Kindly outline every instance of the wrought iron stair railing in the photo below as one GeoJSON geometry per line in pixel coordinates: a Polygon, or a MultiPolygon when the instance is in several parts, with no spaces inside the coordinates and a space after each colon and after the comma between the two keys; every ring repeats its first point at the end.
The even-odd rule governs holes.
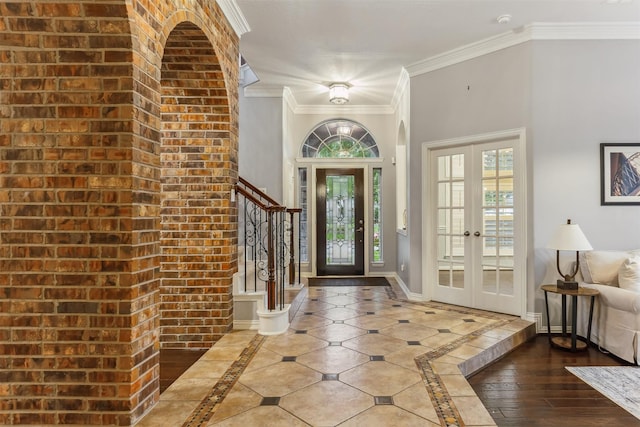
{"type": "Polygon", "coordinates": [[[282,310],[285,305],[285,285],[293,285],[300,282],[300,265],[296,255],[300,253],[300,243],[298,238],[298,251],[295,250],[295,241],[298,236],[294,227],[296,214],[299,232],[300,226],[300,208],[287,208],[279,203],[248,181],[240,177],[235,189],[237,201],[240,245],[244,256],[238,268],[244,270],[244,292],[258,292],[260,283],[264,283],[266,294],[266,307],[269,311],[282,310]],[[296,279],[296,263],[298,267],[296,279]],[[254,284],[251,290],[250,283],[254,284]]]}

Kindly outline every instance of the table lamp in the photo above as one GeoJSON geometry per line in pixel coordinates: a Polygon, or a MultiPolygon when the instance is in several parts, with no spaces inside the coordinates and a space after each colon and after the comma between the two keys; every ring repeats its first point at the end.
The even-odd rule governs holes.
{"type": "Polygon", "coordinates": [[[557,279],[557,288],[567,290],[578,290],[578,282],[574,280],[576,275],[579,270],[579,251],[591,250],[592,247],[577,224],[572,224],[569,218],[566,223],[559,226],[552,238],[546,247],[557,250],[557,255],[556,259],[558,272],[564,279],[557,279]],[[574,267],[569,274],[563,274],[560,267],[560,251],[576,251],[576,262],[574,267]]]}

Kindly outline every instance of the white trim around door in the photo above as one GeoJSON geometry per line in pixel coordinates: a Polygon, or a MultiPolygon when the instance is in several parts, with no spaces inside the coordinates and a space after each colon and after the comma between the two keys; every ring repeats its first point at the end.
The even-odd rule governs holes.
{"type": "Polygon", "coordinates": [[[526,132],[524,128],[515,129],[444,140],[431,141],[422,144],[422,266],[422,292],[425,300],[435,300],[477,308],[501,312],[525,317],[527,304],[527,229],[526,132]],[[459,213],[464,212],[464,232],[465,249],[459,260],[459,265],[452,266],[452,270],[459,268],[470,269],[464,272],[466,293],[460,292],[452,286],[450,290],[441,289],[439,283],[437,215],[438,211],[435,199],[438,193],[433,164],[437,154],[447,154],[456,152],[465,153],[468,159],[474,158],[476,164],[483,150],[506,146],[513,149],[513,285],[512,296],[492,295],[482,283],[484,256],[476,255],[482,252],[484,237],[479,231],[484,225],[484,216],[489,211],[482,200],[483,174],[476,166],[466,165],[465,171],[471,188],[465,188],[465,202],[459,213]],[[462,259],[474,254],[468,261],[462,259]]]}
{"type": "MultiPolygon", "coordinates": [[[[316,195],[317,184],[316,175],[318,169],[362,169],[364,176],[364,217],[365,224],[370,224],[371,217],[370,212],[370,164],[380,162],[363,161],[355,162],[351,161],[347,162],[341,162],[331,159],[331,162],[324,161],[314,162],[300,162],[301,167],[306,163],[310,166],[308,178],[308,216],[307,235],[310,240],[309,249],[309,259],[311,266],[311,276],[315,277],[317,273],[317,220],[318,216],[316,202],[316,195]]],[[[370,241],[368,232],[364,234],[364,276],[369,275],[369,262],[370,264],[369,249],[370,241]]]]}

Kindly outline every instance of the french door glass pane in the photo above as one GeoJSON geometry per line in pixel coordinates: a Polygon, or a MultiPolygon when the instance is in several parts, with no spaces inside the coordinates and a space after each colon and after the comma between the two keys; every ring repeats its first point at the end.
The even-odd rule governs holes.
{"type": "Polygon", "coordinates": [[[450,217],[450,209],[438,209],[438,229],[439,233],[447,234],[451,232],[450,217]]]}
{"type": "Polygon", "coordinates": [[[456,179],[464,179],[464,154],[458,154],[451,156],[451,178],[456,179]]]}
{"type": "Polygon", "coordinates": [[[461,236],[464,232],[465,225],[464,222],[464,208],[458,209],[451,209],[451,225],[452,223],[451,234],[461,236]]]}
{"type": "Polygon", "coordinates": [[[342,175],[334,176],[326,175],[326,265],[354,265],[355,261],[355,196],[354,198],[355,178],[353,175],[342,175]]]}
{"type": "Polygon", "coordinates": [[[482,184],[483,188],[482,213],[483,234],[482,245],[482,276],[484,292],[505,295],[513,295],[513,257],[514,253],[513,230],[514,195],[513,190],[513,148],[486,150],[482,152],[482,184]]]}
{"type": "Polygon", "coordinates": [[[438,181],[448,180],[450,177],[450,156],[443,156],[438,158],[438,181]]]}
{"type": "Polygon", "coordinates": [[[438,284],[441,286],[450,287],[452,283],[452,277],[451,279],[452,271],[451,266],[449,262],[440,261],[438,264],[438,284]]]}
{"type": "Polygon", "coordinates": [[[452,195],[451,200],[451,206],[462,207],[464,206],[464,182],[460,181],[455,181],[451,183],[451,191],[452,195]]]}
{"type": "Polygon", "coordinates": [[[437,189],[438,211],[437,247],[438,267],[438,282],[440,286],[464,288],[464,259],[465,243],[463,234],[465,225],[464,208],[465,197],[464,174],[464,154],[458,154],[437,157],[437,172],[438,180],[437,189]]]}
{"type": "Polygon", "coordinates": [[[451,207],[451,186],[449,182],[442,182],[438,184],[438,207],[451,207]]]}

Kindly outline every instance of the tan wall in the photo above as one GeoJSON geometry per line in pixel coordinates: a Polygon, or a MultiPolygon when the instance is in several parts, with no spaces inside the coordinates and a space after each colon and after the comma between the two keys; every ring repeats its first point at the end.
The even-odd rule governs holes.
{"type": "Polygon", "coordinates": [[[177,0],[133,1],[116,2],[74,1],[59,3],[32,1],[0,3],[0,294],[0,424],[52,424],[131,425],[159,399],[159,347],[208,347],[230,328],[232,323],[231,276],[236,267],[236,212],[228,196],[237,178],[237,111],[238,39],[213,1],[177,0]]]}

